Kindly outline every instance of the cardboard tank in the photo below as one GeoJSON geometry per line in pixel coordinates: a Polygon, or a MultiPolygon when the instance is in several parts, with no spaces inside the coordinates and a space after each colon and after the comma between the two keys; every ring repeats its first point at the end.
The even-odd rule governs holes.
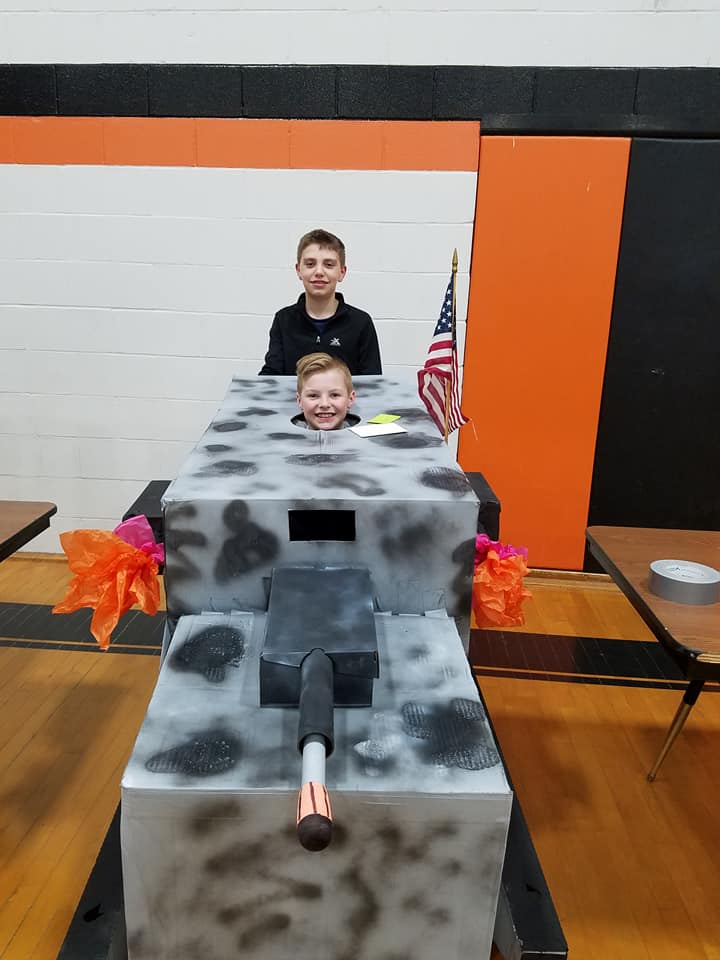
{"type": "Polygon", "coordinates": [[[224,960],[232,956],[270,960],[445,960],[489,956],[512,797],[466,658],[477,504],[474,493],[418,399],[413,378],[356,377],[357,401],[351,412],[365,420],[379,413],[398,413],[407,433],[362,439],[349,430],[317,432],[298,427],[294,378],[234,379],[218,413],[164,496],[168,622],[160,677],[122,782],[122,853],[129,960],[224,960]]]}

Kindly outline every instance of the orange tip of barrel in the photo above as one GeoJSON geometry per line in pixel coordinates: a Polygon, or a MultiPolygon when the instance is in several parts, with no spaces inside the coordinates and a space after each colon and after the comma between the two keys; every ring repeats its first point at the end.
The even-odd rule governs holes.
{"type": "Polygon", "coordinates": [[[297,829],[299,841],[304,848],[310,851],[315,852],[326,848],[330,843],[332,831],[332,815],[328,793],[324,785],[320,783],[311,781],[303,784],[298,796],[297,829]]]}

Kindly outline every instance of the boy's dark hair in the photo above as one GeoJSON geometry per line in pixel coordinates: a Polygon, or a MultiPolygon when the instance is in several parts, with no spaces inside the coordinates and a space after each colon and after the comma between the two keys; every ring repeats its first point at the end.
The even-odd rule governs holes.
{"type": "Polygon", "coordinates": [[[297,249],[297,263],[300,263],[304,249],[311,245],[316,244],[322,248],[330,249],[337,253],[341,267],[345,267],[345,245],[337,236],[323,229],[313,229],[301,237],[297,249]]]}

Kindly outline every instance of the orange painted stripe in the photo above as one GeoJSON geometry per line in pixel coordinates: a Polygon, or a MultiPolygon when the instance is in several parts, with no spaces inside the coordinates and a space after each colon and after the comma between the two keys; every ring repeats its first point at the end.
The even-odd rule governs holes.
{"type": "Polygon", "coordinates": [[[98,118],[75,117],[69,118],[45,117],[41,118],[27,117],[13,118],[14,162],[22,164],[44,163],[49,164],[103,164],[103,147],[102,120],[98,118]]]}
{"type": "Polygon", "coordinates": [[[319,157],[325,157],[322,166],[330,165],[336,169],[383,169],[383,150],[385,126],[382,122],[364,121],[292,121],[290,125],[291,137],[291,153],[290,166],[294,168],[317,168],[319,157]]]}
{"type": "Polygon", "coordinates": [[[104,163],[114,165],[197,166],[196,124],[194,118],[147,118],[121,117],[103,119],[103,128],[105,152],[104,163]]]}
{"type": "Polygon", "coordinates": [[[459,171],[468,170],[477,171],[480,140],[480,124],[476,122],[452,121],[415,122],[397,121],[386,122],[385,153],[385,168],[401,170],[430,169],[459,171]]]}
{"type": "Polygon", "coordinates": [[[0,163],[15,163],[14,138],[13,134],[15,118],[6,116],[0,116],[0,163]]]}
{"type": "Polygon", "coordinates": [[[1,117],[0,122],[0,163],[200,166],[287,169],[452,170],[477,171],[480,128],[478,122],[339,121],[113,117],[1,117]]]}
{"type": "Polygon", "coordinates": [[[197,166],[203,166],[286,169],[290,166],[290,122],[280,120],[248,120],[238,121],[214,118],[196,119],[197,141],[197,166]]]}
{"type": "Polygon", "coordinates": [[[622,216],[630,143],[628,139],[484,137],[481,147],[464,370],[463,409],[475,423],[462,428],[458,457],[465,470],[483,472],[502,503],[501,535],[504,542],[528,546],[530,566],[578,569],[583,566],[584,542],[622,216]]]}

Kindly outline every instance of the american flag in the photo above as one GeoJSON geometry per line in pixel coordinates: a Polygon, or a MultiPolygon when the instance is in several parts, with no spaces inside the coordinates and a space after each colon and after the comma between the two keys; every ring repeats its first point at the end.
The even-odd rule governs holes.
{"type": "Polygon", "coordinates": [[[444,436],[445,429],[446,387],[449,380],[450,386],[448,422],[448,434],[469,421],[461,411],[458,380],[457,347],[452,315],[452,306],[455,275],[453,272],[447,288],[446,294],[424,366],[418,373],[418,386],[419,394],[432,418],[444,436]]]}

